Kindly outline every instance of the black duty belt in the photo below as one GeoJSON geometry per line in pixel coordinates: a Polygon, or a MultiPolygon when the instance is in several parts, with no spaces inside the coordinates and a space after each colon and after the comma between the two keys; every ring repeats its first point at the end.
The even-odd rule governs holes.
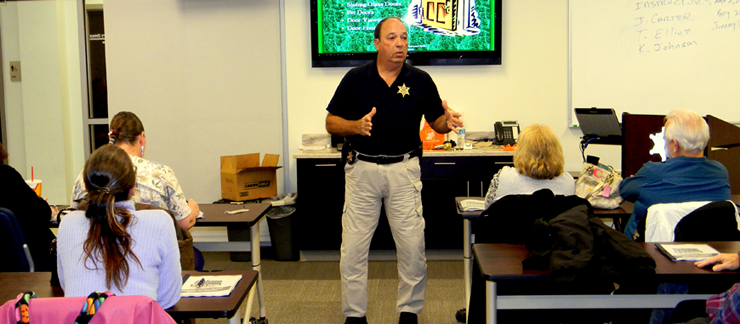
{"type": "Polygon", "coordinates": [[[416,149],[407,154],[399,155],[366,155],[355,151],[356,158],[359,160],[372,163],[381,164],[391,164],[401,162],[407,157],[410,159],[414,157],[420,157],[422,153],[422,149],[416,149]]]}

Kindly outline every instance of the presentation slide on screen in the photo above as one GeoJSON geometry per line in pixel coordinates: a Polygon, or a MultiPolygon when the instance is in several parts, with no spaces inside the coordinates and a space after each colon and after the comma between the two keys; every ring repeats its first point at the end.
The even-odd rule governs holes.
{"type": "Polygon", "coordinates": [[[409,52],[454,51],[493,51],[495,42],[492,20],[494,16],[495,0],[484,1],[466,0],[405,0],[401,1],[359,0],[318,0],[319,54],[343,53],[376,52],[373,43],[375,25],[384,18],[393,16],[401,18],[408,25],[409,52]]]}

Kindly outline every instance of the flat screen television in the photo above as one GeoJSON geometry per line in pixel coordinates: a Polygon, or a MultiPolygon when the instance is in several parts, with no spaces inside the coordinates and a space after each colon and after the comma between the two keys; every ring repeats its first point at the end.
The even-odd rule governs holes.
{"type": "Polygon", "coordinates": [[[311,0],[312,67],[356,66],[374,60],[377,54],[373,42],[375,25],[384,18],[394,16],[403,19],[408,28],[409,46],[407,61],[413,65],[501,65],[502,0],[311,0]]]}

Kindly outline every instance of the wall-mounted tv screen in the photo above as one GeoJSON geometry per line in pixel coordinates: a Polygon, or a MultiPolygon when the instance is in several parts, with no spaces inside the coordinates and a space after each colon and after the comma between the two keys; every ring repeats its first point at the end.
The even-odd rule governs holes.
{"type": "Polygon", "coordinates": [[[407,62],[414,65],[494,65],[501,64],[501,19],[502,0],[311,0],[312,67],[356,66],[374,59],[377,55],[373,42],[375,25],[384,18],[393,16],[401,18],[407,24],[409,45],[407,62]]]}

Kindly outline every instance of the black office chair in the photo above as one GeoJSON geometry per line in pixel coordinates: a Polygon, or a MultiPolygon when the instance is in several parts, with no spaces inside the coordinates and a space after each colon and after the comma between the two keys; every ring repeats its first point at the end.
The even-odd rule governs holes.
{"type": "MultiPolygon", "coordinates": [[[[538,219],[549,219],[569,210],[575,205],[588,204],[585,199],[575,196],[554,195],[550,189],[541,189],[530,195],[508,195],[491,204],[488,209],[482,212],[480,218],[473,222],[472,230],[475,235],[475,243],[527,244],[530,240],[532,234],[534,222],[538,219]]],[[[457,322],[464,322],[466,314],[469,323],[479,323],[484,321],[485,315],[485,294],[483,281],[479,267],[473,266],[470,304],[466,309],[460,309],[456,315],[457,322]]],[[[545,323],[556,323],[561,320],[572,319],[572,311],[552,310],[500,310],[497,314],[500,322],[519,322],[526,316],[528,322],[545,323]]],[[[513,284],[497,284],[498,295],[526,295],[537,294],[555,289],[554,285],[550,284],[544,285],[540,282],[523,280],[513,284]]],[[[597,317],[602,315],[596,312],[580,312],[590,316],[597,317]]]]}
{"type": "Polygon", "coordinates": [[[0,272],[34,272],[35,269],[33,260],[29,249],[24,238],[23,233],[14,214],[9,210],[5,208],[0,208],[0,272]]]}
{"type": "Polygon", "coordinates": [[[473,223],[472,229],[475,236],[475,243],[490,243],[523,244],[527,243],[534,221],[541,218],[549,219],[566,211],[585,200],[576,196],[570,196],[554,195],[550,189],[541,189],[530,195],[507,195],[496,201],[481,213],[481,217],[473,223]]]}
{"type": "MultiPolygon", "coordinates": [[[[740,240],[740,233],[737,220],[737,209],[732,201],[720,201],[708,203],[685,214],[676,224],[673,231],[673,242],[734,241],[740,240]]],[[[690,284],[662,283],[660,288],[666,291],[681,292],[685,291],[696,294],[714,294],[727,290],[733,283],[712,283],[690,284]]],[[[677,305],[673,314],[669,311],[659,310],[654,311],[654,317],[661,318],[665,317],[665,321],[677,322],[683,320],[706,315],[697,314],[693,313],[697,307],[691,305],[696,303],[700,304],[705,303],[704,299],[699,301],[690,301],[677,305]]],[[[665,208],[672,208],[669,206],[675,204],[665,204],[665,208]]]]}
{"type": "Polygon", "coordinates": [[[737,211],[732,201],[721,201],[710,203],[693,211],[682,218],[677,224],[674,230],[674,242],[720,241],[740,241],[740,231],[738,230],[737,211]]]}
{"type": "Polygon", "coordinates": [[[702,202],[669,203],[652,205],[638,225],[637,232],[639,234],[636,240],[640,242],[672,242],[723,241],[740,241],[740,230],[738,230],[737,210],[733,201],[718,201],[702,204],[702,202]],[[672,225],[672,237],[668,236],[665,229],[672,225]]]}

